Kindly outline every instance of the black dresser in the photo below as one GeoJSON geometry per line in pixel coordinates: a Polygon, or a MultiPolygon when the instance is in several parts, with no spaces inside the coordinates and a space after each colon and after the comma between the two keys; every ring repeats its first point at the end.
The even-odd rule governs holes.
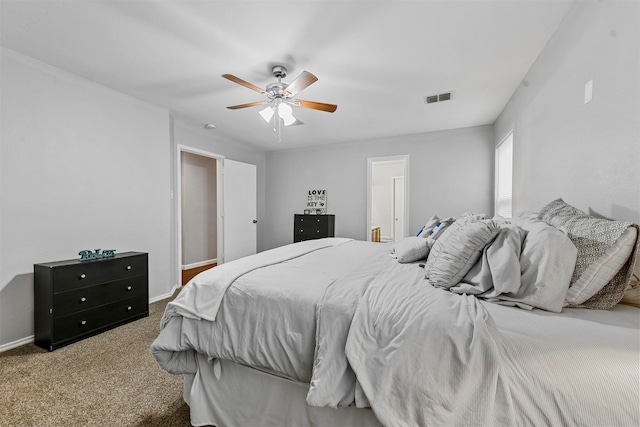
{"type": "Polygon", "coordinates": [[[88,261],[70,260],[38,264],[34,264],[34,314],[35,344],[50,351],[143,317],[148,316],[148,253],[124,252],[110,258],[88,261]]]}
{"type": "Polygon", "coordinates": [[[330,237],[334,237],[335,215],[312,215],[294,214],[294,243],[306,240],[330,237]]]}

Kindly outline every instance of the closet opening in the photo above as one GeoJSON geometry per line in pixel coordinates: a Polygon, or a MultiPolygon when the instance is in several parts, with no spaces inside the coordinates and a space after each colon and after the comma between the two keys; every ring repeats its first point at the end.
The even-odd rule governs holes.
{"type": "Polygon", "coordinates": [[[217,265],[222,254],[222,226],[221,171],[221,156],[187,147],[179,146],[178,151],[178,245],[179,269],[181,273],[181,285],[183,286],[196,275],[201,272],[217,265]]]}

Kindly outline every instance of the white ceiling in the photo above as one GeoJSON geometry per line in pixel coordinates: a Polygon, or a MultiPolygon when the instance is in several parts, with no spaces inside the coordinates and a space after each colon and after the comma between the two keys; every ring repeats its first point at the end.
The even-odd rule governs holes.
{"type": "Polygon", "coordinates": [[[0,0],[0,41],[2,46],[170,110],[176,119],[199,125],[214,123],[216,135],[269,150],[363,140],[493,123],[570,7],[574,0],[418,1],[168,1],[118,1],[0,0]],[[258,114],[259,107],[230,111],[226,106],[262,100],[262,95],[220,77],[229,72],[262,88],[274,81],[270,69],[275,63],[288,66],[287,84],[305,69],[320,79],[297,96],[302,99],[339,105],[335,114],[298,108],[293,112],[306,125],[284,128],[281,142],[258,114]],[[453,91],[453,100],[426,106],[423,96],[453,91]]]}

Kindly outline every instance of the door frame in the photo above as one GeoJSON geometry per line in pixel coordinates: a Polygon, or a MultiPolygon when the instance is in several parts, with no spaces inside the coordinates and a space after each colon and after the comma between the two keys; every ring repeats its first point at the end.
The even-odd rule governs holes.
{"type": "Polygon", "coordinates": [[[217,260],[223,259],[224,255],[224,231],[223,178],[224,156],[203,150],[184,145],[177,144],[177,156],[176,160],[177,166],[177,183],[176,187],[177,197],[177,213],[176,217],[177,225],[177,266],[178,276],[181,277],[182,265],[182,202],[181,153],[185,152],[211,158],[216,159],[216,181],[217,221],[216,225],[217,231],[217,260]]]}
{"type": "MultiPolygon", "coordinates": [[[[391,210],[392,214],[391,217],[392,241],[397,241],[399,236],[396,236],[396,220],[395,222],[396,214],[396,199],[398,194],[396,191],[396,183],[400,180],[402,180],[402,184],[403,200],[404,202],[404,193],[406,189],[404,185],[405,176],[395,176],[391,178],[392,182],[392,191],[391,210]]],[[[406,211],[406,205],[402,206],[403,212],[402,218],[403,220],[402,233],[405,238],[407,234],[406,227],[404,223],[405,216],[403,211],[406,211]]]]}
{"type": "Polygon", "coordinates": [[[409,164],[410,155],[395,155],[397,156],[375,157],[367,158],[367,191],[366,236],[366,241],[371,241],[372,201],[372,169],[373,163],[383,162],[398,161],[404,162],[404,178],[405,205],[404,220],[404,232],[405,236],[408,236],[409,218],[409,164]]]}

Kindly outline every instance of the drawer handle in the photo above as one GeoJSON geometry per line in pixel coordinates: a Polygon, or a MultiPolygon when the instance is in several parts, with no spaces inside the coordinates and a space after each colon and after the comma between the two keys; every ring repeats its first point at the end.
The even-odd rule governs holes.
{"type": "Polygon", "coordinates": [[[80,275],[80,279],[85,279],[86,277],[86,273],[85,275],[84,273],[80,275]]]}
{"type": "Polygon", "coordinates": [[[127,309],[127,311],[131,311],[132,307],[133,306],[128,306],[127,309]]]}
{"type": "Polygon", "coordinates": [[[132,287],[131,286],[127,286],[126,290],[129,291],[133,290],[132,289],[132,287]]]}
{"type": "Polygon", "coordinates": [[[131,270],[132,269],[131,265],[127,265],[126,270],[131,270]]]}
{"type": "Polygon", "coordinates": [[[315,231],[318,233],[321,231],[319,230],[315,231]]]}
{"type": "Polygon", "coordinates": [[[317,219],[318,224],[320,221],[320,219],[317,219]]]}
{"type": "Polygon", "coordinates": [[[83,326],[87,324],[87,321],[86,320],[82,320],[80,323],[82,327],[83,326]]]}
{"type": "Polygon", "coordinates": [[[81,304],[83,302],[86,302],[87,298],[86,297],[82,297],[80,300],[81,304]]]}

